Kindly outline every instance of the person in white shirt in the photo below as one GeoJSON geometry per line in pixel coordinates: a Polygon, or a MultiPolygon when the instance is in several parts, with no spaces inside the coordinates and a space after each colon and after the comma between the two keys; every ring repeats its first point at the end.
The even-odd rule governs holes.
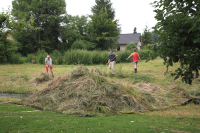
{"type": "Polygon", "coordinates": [[[46,59],[45,57],[46,70],[47,74],[48,72],[48,70],[49,68],[52,74],[53,79],[54,77],[52,69],[52,60],[48,54],[46,59]]]}

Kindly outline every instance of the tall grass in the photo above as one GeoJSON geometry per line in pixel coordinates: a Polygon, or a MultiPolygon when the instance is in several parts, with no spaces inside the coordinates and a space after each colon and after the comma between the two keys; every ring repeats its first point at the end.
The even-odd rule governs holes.
{"type": "MultiPolygon", "coordinates": [[[[61,51],[55,50],[50,54],[50,55],[53,64],[57,65],[66,64],[82,64],[86,65],[97,64],[105,64],[108,62],[109,54],[110,54],[109,51],[91,51],[76,49],[78,50],[69,50],[64,53],[59,52],[61,51]]],[[[7,63],[14,64],[33,63],[45,64],[44,63],[45,59],[48,54],[45,50],[38,50],[38,52],[34,54],[28,54],[27,57],[22,57],[20,53],[16,54],[14,54],[9,58],[7,63]]],[[[134,51],[130,50],[124,50],[126,51],[122,51],[112,52],[116,55],[118,55],[118,57],[116,61],[118,63],[131,62],[132,60],[133,59],[129,59],[129,61],[126,61],[127,57],[134,51]]],[[[142,60],[144,60],[148,59],[151,54],[153,54],[153,51],[149,50],[140,50],[138,52],[142,60]]]]}

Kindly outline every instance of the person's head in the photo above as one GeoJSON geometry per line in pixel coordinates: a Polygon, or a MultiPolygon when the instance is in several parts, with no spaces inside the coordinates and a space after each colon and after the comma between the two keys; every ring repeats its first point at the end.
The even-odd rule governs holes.
{"type": "Polygon", "coordinates": [[[114,52],[110,51],[110,55],[113,55],[113,53],[114,52]]]}
{"type": "Polygon", "coordinates": [[[136,52],[138,50],[135,49],[132,51],[136,52]]]}
{"type": "Polygon", "coordinates": [[[51,56],[47,55],[47,59],[51,58],[49,57],[51,56]]]}

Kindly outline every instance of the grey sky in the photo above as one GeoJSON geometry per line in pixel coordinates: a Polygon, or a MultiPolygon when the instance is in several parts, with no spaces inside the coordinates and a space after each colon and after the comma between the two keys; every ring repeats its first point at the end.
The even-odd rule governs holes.
{"type": "MultiPolygon", "coordinates": [[[[155,15],[155,13],[153,11],[154,8],[149,4],[155,0],[111,0],[112,4],[113,2],[113,8],[115,9],[116,15],[115,13],[116,18],[114,19],[118,19],[121,27],[121,33],[125,34],[126,33],[132,33],[135,26],[136,28],[137,26],[137,31],[138,33],[142,33],[144,28],[145,28],[145,25],[148,25],[149,27],[150,28],[154,26],[157,22],[154,17],[155,15]]],[[[92,15],[91,8],[95,3],[95,0],[70,0],[66,0],[67,8],[66,6],[67,13],[74,16],[75,15],[80,15],[78,16],[85,15],[92,15]]],[[[3,7],[5,11],[6,10],[7,10],[10,4],[11,8],[12,6],[12,0],[0,0],[0,11],[1,13],[3,7]]]]}

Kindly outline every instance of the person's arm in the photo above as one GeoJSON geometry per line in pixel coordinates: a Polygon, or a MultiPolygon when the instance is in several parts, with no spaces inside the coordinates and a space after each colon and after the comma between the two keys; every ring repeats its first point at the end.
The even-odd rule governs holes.
{"type": "Polygon", "coordinates": [[[132,56],[134,56],[134,53],[133,53],[125,60],[127,60],[132,56]]]}
{"type": "Polygon", "coordinates": [[[117,60],[118,55],[114,56],[116,57],[117,60]]]}

